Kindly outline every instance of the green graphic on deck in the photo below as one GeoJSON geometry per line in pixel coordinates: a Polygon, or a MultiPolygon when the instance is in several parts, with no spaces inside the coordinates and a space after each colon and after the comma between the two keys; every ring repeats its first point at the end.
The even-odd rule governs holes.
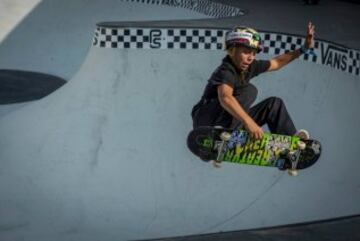
{"type": "Polygon", "coordinates": [[[319,141],[312,139],[300,140],[299,136],[291,136],[275,134],[265,132],[262,139],[258,140],[252,139],[246,130],[205,126],[194,129],[190,132],[187,139],[187,145],[191,152],[197,156],[203,161],[207,162],[211,161],[218,168],[221,162],[230,162],[234,164],[248,164],[256,166],[273,167],[283,170],[289,170],[293,171],[307,168],[311,166],[319,159],[321,152],[321,145],[319,141]]]}
{"type": "Polygon", "coordinates": [[[207,148],[211,148],[213,146],[213,142],[212,139],[204,139],[202,145],[207,148]]]}
{"type": "MultiPolygon", "coordinates": [[[[227,149],[223,154],[221,158],[224,161],[246,164],[264,166],[275,166],[277,161],[285,149],[290,151],[296,149],[299,138],[294,136],[288,136],[272,134],[268,133],[264,133],[263,139],[257,140],[253,140],[247,136],[240,141],[233,143],[234,145],[227,149]]],[[[238,135],[242,135],[245,131],[237,131],[238,135]]],[[[232,138],[237,138],[236,136],[232,135],[232,138]]]]}

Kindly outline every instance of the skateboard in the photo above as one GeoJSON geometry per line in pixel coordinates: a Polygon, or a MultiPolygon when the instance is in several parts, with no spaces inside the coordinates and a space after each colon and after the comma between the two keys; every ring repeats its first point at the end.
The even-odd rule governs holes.
{"type": "Polygon", "coordinates": [[[298,170],[307,168],[313,165],[319,158],[321,154],[321,145],[319,141],[313,139],[303,140],[296,136],[292,136],[273,134],[265,132],[262,139],[258,140],[252,139],[247,131],[239,129],[230,129],[219,127],[200,127],[191,131],[187,138],[187,145],[191,152],[204,161],[214,161],[214,165],[219,167],[221,162],[228,162],[232,163],[253,165],[271,167],[276,167],[281,170],[287,170],[290,175],[294,176],[298,175],[298,170]]]}

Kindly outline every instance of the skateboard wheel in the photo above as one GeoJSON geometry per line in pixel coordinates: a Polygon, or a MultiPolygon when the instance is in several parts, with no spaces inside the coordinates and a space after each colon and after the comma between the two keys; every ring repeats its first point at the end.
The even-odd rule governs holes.
{"type": "Polygon", "coordinates": [[[304,150],[306,148],[306,144],[302,141],[299,141],[297,145],[299,146],[297,147],[301,150],[304,150]]]}
{"type": "Polygon", "coordinates": [[[310,139],[310,135],[308,131],[303,129],[300,130],[299,129],[295,135],[299,137],[300,137],[300,139],[304,140],[308,140],[310,139]]]}
{"type": "Polygon", "coordinates": [[[213,160],[212,163],[215,168],[221,168],[222,167],[222,163],[219,161],[213,160]]]}
{"type": "Polygon", "coordinates": [[[294,159],[295,153],[296,155],[296,150],[292,150],[294,151],[290,151],[286,153],[286,157],[290,160],[294,159]]]}
{"type": "Polygon", "coordinates": [[[220,135],[220,137],[222,141],[226,141],[230,140],[231,136],[231,134],[227,132],[222,132],[220,135]]]}
{"type": "Polygon", "coordinates": [[[289,169],[288,172],[288,174],[291,176],[295,176],[293,177],[298,176],[298,171],[293,169],[289,169]]]}

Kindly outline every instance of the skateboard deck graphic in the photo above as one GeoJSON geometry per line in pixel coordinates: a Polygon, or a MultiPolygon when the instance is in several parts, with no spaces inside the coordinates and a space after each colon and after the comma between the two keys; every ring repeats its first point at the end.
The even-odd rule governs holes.
{"type": "Polygon", "coordinates": [[[276,167],[282,170],[289,169],[303,169],[311,166],[317,161],[321,153],[321,143],[315,140],[301,140],[296,136],[292,136],[264,133],[263,139],[257,140],[253,140],[245,130],[236,130],[211,127],[201,127],[193,130],[189,133],[187,141],[188,148],[197,156],[204,161],[215,160],[219,162],[227,162],[261,166],[276,167]],[[228,135],[227,140],[225,140],[220,136],[224,133],[228,135]],[[305,147],[299,148],[299,141],[303,142],[305,147]]]}

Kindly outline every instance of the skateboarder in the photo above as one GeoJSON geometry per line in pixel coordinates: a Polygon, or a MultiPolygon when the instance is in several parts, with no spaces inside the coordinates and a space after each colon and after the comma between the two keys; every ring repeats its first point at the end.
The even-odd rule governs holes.
{"type": "Polygon", "coordinates": [[[225,35],[225,46],[227,53],[226,57],[222,60],[222,64],[215,70],[208,81],[201,99],[193,108],[191,113],[193,120],[193,127],[206,126],[220,126],[228,128],[233,128],[237,127],[244,128],[249,132],[252,138],[259,139],[263,136],[263,131],[261,127],[266,123],[272,133],[288,135],[299,135],[301,138],[308,139],[310,135],[304,130],[297,131],[283,101],[277,97],[271,97],[266,99],[252,107],[257,95],[257,89],[249,80],[260,74],[265,72],[278,70],[286,65],[313,47],[315,30],[315,26],[310,22],[307,28],[307,34],[304,45],[300,48],[277,56],[269,60],[256,60],[256,54],[262,50],[260,34],[255,30],[247,27],[236,27],[225,35]]]}

